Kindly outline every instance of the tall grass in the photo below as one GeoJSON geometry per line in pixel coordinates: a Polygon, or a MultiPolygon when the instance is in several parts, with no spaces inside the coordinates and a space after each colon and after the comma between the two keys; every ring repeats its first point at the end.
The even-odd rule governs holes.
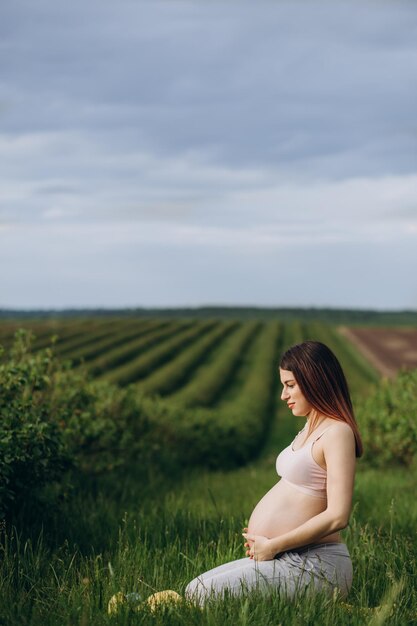
{"type": "MultiPolygon", "coordinates": [[[[79,485],[76,496],[57,511],[22,511],[15,524],[23,526],[23,517],[32,517],[32,535],[24,535],[12,527],[2,534],[0,573],[0,622],[6,624],[62,625],[89,624],[275,624],[295,625],[304,624],[410,624],[417,621],[417,539],[415,531],[417,519],[417,501],[412,496],[417,487],[416,475],[399,469],[382,476],[380,471],[363,469],[358,472],[351,523],[344,535],[354,562],[354,583],[347,602],[321,596],[289,602],[274,595],[267,597],[256,595],[219,601],[202,610],[180,605],[151,615],[144,605],[138,612],[126,610],[113,619],[106,612],[108,599],[117,591],[138,591],[144,599],[155,590],[170,588],[182,593],[186,584],[199,573],[227,561],[244,556],[240,532],[255,503],[275,481],[274,456],[269,452],[247,467],[229,472],[195,472],[168,478],[141,468],[127,476],[110,476],[79,485]]],[[[269,443],[281,447],[283,427],[287,439],[295,425],[287,420],[274,429],[269,443]]]]}

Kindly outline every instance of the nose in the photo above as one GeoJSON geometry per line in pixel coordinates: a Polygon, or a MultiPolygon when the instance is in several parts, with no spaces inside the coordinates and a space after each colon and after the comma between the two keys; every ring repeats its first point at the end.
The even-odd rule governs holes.
{"type": "Polygon", "coordinates": [[[284,387],[281,394],[281,400],[285,400],[289,398],[290,397],[288,391],[284,387]]]}

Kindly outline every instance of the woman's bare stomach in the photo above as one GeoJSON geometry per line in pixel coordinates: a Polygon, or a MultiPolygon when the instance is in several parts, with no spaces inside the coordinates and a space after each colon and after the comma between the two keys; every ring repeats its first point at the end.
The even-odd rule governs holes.
{"type": "MultiPolygon", "coordinates": [[[[271,538],[289,532],[325,510],[327,504],[326,500],[303,493],[299,491],[284,480],[281,480],[273,486],[257,504],[251,515],[248,526],[249,533],[262,535],[271,538]]],[[[341,542],[340,532],[335,532],[314,542],[314,543],[341,542]]]]}

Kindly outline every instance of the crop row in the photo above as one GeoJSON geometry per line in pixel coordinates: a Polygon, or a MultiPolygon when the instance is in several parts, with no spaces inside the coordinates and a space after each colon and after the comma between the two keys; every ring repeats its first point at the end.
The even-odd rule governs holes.
{"type": "Polygon", "coordinates": [[[215,326],[212,330],[184,349],[176,356],[149,376],[142,382],[138,384],[138,388],[145,393],[154,394],[166,395],[174,391],[181,386],[194,369],[198,367],[222,341],[238,324],[237,322],[226,322],[215,326]]]}
{"type": "MultiPolygon", "coordinates": [[[[56,324],[48,323],[39,323],[34,325],[30,325],[27,330],[33,334],[33,339],[32,343],[34,350],[41,350],[53,346],[55,353],[65,356],[68,346],[81,345],[97,334],[102,333],[104,328],[110,330],[109,321],[84,320],[80,321],[56,324]]],[[[3,344],[9,346],[13,341],[13,333],[11,329],[4,336],[3,344]]],[[[113,325],[117,323],[114,319],[113,325]]]]}
{"type": "Polygon", "coordinates": [[[166,327],[170,323],[167,321],[147,321],[140,323],[137,322],[117,327],[113,330],[107,332],[103,335],[92,335],[90,342],[71,349],[68,348],[64,357],[70,359],[75,365],[82,361],[87,362],[94,360],[112,350],[159,329],[166,327]]]}
{"type": "Polygon", "coordinates": [[[93,376],[108,379],[114,373],[118,371],[123,367],[129,367],[137,358],[154,349],[158,349],[166,341],[190,328],[193,324],[189,323],[180,323],[176,321],[171,321],[164,324],[162,324],[152,329],[143,336],[118,346],[113,347],[109,349],[103,354],[89,361],[88,367],[93,376]]]}
{"type": "MultiPolygon", "coordinates": [[[[58,344],[55,349],[58,355],[66,359],[69,358],[71,359],[73,354],[81,354],[84,349],[87,349],[95,344],[95,342],[110,336],[113,332],[120,332],[121,328],[119,323],[116,321],[108,321],[108,322],[86,329],[82,335],[69,342],[65,342],[66,345],[58,344]]],[[[138,324],[134,321],[133,325],[137,328],[142,326],[143,322],[138,324]]]]}
{"type": "Polygon", "coordinates": [[[55,352],[57,353],[67,345],[80,340],[84,338],[90,331],[88,328],[77,326],[76,328],[60,329],[59,332],[53,332],[47,331],[37,335],[34,344],[34,348],[37,350],[41,350],[52,345],[53,343],[55,352]]]}
{"type": "MultiPolygon", "coordinates": [[[[34,335],[34,344],[41,349],[51,344],[51,337],[59,335],[63,333],[74,333],[73,325],[69,324],[61,325],[57,326],[56,324],[41,322],[37,322],[27,323],[23,325],[16,323],[12,323],[2,322],[0,325],[0,342],[4,347],[8,347],[12,345],[16,331],[20,329],[24,329],[34,335]]],[[[77,324],[78,333],[85,332],[77,324]]]]}
{"type": "Polygon", "coordinates": [[[276,361],[282,344],[282,324],[275,322],[269,322],[255,340],[252,352],[252,365],[237,397],[222,406],[222,413],[243,414],[256,415],[261,425],[266,426],[272,414],[271,410],[274,400],[274,391],[278,385],[276,361]]]}
{"type": "Polygon", "coordinates": [[[215,358],[211,360],[198,369],[190,381],[171,397],[186,407],[199,406],[211,406],[232,380],[251,342],[261,327],[260,322],[247,322],[224,341],[216,352],[215,358]]]}
{"type": "Polygon", "coordinates": [[[282,336],[282,326],[277,322],[270,322],[265,325],[257,339],[252,368],[238,397],[220,410],[202,408],[182,409],[177,405],[170,405],[167,401],[158,404],[158,415],[154,417],[155,445],[159,448],[170,449],[174,461],[184,464],[201,464],[212,467],[232,467],[246,462],[259,451],[273,415],[272,409],[277,382],[275,365],[282,336]]]}
{"type": "Polygon", "coordinates": [[[199,322],[190,324],[184,329],[177,331],[175,335],[161,345],[123,365],[105,373],[105,379],[109,381],[123,386],[141,379],[148,375],[163,364],[167,362],[176,354],[215,326],[219,325],[220,322],[209,321],[205,322],[199,322]]]}
{"type": "MultiPolygon", "coordinates": [[[[33,347],[37,350],[44,349],[54,343],[54,348],[56,352],[63,352],[64,346],[70,342],[83,341],[102,329],[114,327],[120,324],[119,320],[103,320],[92,318],[94,319],[74,320],[63,321],[57,322],[53,320],[47,321],[38,321],[28,322],[22,326],[34,335],[33,347]]],[[[0,326],[0,341],[3,345],[8,346],[12,344],[14,334],[22,325],[14,323],[3,323],[0,326]]]]}

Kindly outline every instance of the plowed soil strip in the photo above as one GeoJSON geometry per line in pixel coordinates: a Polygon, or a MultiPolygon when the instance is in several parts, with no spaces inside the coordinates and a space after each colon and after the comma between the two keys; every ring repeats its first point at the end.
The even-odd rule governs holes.
{"type": "Polygon", "coordinates": [[[411,328],[353,328],[341,327],[340,332],[352,342],[383,376],[390,378],[394,377],[400,369],[411,369],[417,367],[417,329],[411,328]]]}

